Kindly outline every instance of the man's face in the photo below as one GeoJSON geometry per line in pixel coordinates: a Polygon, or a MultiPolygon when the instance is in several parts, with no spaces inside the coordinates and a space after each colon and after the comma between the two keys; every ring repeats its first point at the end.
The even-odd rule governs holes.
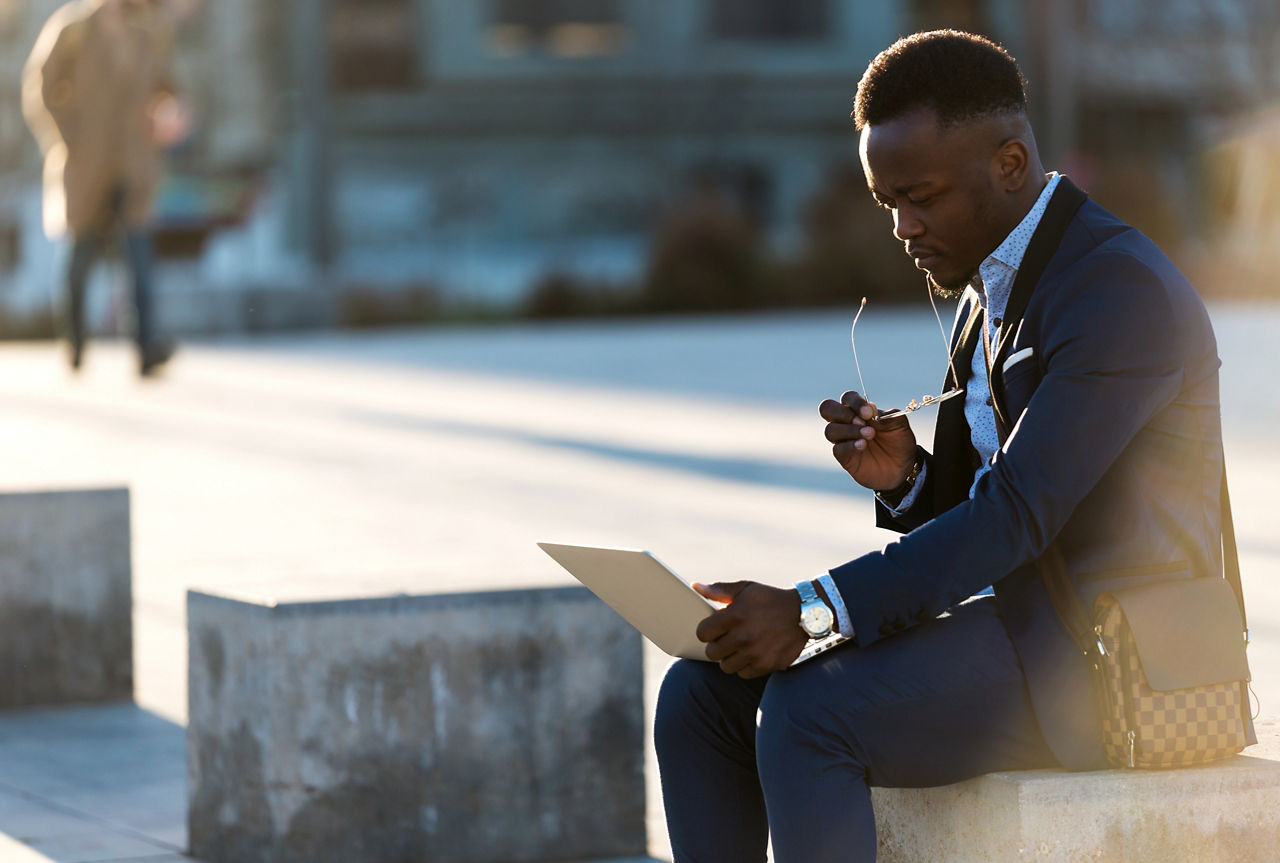
{"type": "Polygon", "coordinates": [[[877,125],[867,125],[861,132],[860,155],[867,183],[878,204],[893,213],[895,236],[902,241],[919,269],[924,270],[935,287],[953,290],[961,288],[976,274],[980,263],[997,247],[1011,229],[1001,211],[1002,200],[997,190],[995,158],[1001,139],[991,123],[981,120],[941,129],[932,110],[922,109],[877,125]]]}

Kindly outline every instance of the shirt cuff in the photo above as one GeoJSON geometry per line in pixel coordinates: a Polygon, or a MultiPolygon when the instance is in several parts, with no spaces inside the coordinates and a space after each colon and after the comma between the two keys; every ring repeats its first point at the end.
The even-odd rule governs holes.
{"type": "Polygon", "coordinates": [[[815,580],[823,587],[836,615],[837,630],[842,636],[853,638],[854,632],[850,615],[841,595],[829,573],[824,573],[815,580]]]}
{"type": "Polygon", "coordinates": [[[889,511],[895,517],[905,514],[919,497],[928,469],[927,461],[922,466],[912,487],[896,507],[892,506],[877,493],[876,497],[889,511]]]}

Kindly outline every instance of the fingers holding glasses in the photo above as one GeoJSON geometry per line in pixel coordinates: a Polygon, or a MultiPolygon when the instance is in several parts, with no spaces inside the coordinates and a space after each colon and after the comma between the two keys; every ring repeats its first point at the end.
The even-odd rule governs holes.
{"type": "Polygon", "coordinates": [[[841,397],[841,404],[845,405],[853,412],[855,424],[867,424],[874,420],[879,412],[877,406],[856,391],[847,391],[841,397]]]}
{"type": "Polygon", "coordinates": [[[888,418],[857,392],[847,392],[837,401],[828,399],[820,405],[819,412],[829,422],[823,431],[837,462],[860,484],[873,489],[891,488],[897,485],[915,454],[915,438],[906,415],[888,418]]]}
{"type": "Polygon", "coordinates": [[[851,423],[854,416],[853,410],[833,399],[825,399],[819,406],[818,410],[821,418],[831,423],[851,423]]]}
{"type": "Polygon", "coordinates": [[[859,394],[851,391],[843,394],[840,401],[828,399],[821,403],[819,407],[820,416],[828,421],[825,431],[826,440],[834,444],[849,441],[855,442],[857,449],[865,448],[865,441],[873,437],[875,433],[873,424],[876,408],[859,394]]]}
{"type": "Polygon", "coordinates": [[[842,395],[839,403],[829,399],[820,406],[820,414],[831,422],[841,422],[848,423],[860,428],[867,427],[873,430],[894,430],[907,425],[906,420],[897,421],[910,410],[881,411],[875,403],[868,400],[856,391],[848,391],[842,395]]]}
{"type": "Polygon", "coordinates": [[[867,441],[871,440],[875,435],[875,429],[869,425],[855,425],[851,423],[841,423],[831,422],[825,428],[824,435],[828,442],[835,444],[850,442],[854,444],[856,449],[864,449],[867,441]]]}
{"type": "Polygon", "coordinates": [[[828,421],[825,431],[825,437],[830,443],[841,445],[841,452],[836,455],[843,463],[857,451],[863,451],[880,434],[905,432],[909,435],[910,425],[905,411],[881,412],[875,403],[869,401],[856,391],[848,391],[843,394],[839,401],[828,399],[822,402],[819,407],[820,416],[828,421]]]}
{"type": "Polygon", "coordinates": [[[875,416],[875,406],[869,402],[855,391],[850,391],[843,394],[838,401],[833,399],[826,399],[818,406],[821,417],[831,422],[852,423],[864,424],[875,416]]]}

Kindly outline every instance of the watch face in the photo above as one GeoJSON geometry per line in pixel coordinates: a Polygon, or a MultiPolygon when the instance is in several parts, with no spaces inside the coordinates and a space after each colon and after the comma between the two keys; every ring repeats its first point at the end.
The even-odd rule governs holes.
{"type": "Polygon", "coordinates": [[[831,611],[825,604],[819,602],[801,609],[801,626],[809,634],[815,636],[824,635],[830,632],[833,621],[833,615],[831,611]]]}

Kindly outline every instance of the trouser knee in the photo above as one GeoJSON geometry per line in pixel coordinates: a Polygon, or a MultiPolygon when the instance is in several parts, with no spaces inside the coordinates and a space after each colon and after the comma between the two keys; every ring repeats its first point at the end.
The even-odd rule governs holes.
{"type": "Polygon", "coordinates": [[[654,735],[655,748],[660,756],[670,749],[669,745],[683,739],[699,713],[698,702],[705,697],[703,693],[707,684],[703,678],[706,664],[689,660],[677,660],[669,666],[660,687],[655,707],[654,735]]]}
{"type": "Polygon", "coordinates": [[[794,698],[805,698],[805,694],[795,692],[796,687],[789,685],[791,675],[778,675],[762,698],[756,736],[757,760],[762,777],[769,774],[774,765],[785,766],[794,760],[793,751],[805,735],[802,728],[797,725],[806,704],[794,702],[794,698]]]}
{"type": "MultiPolygon", "coordinates": [[[[834,712],[824,694],[828,682],[811,673],[812,669],[799,669],[775,676],[762,699],[756,737],[757,757],[762,782],[780,772],[791,772],[797,763],[837,758],[844,764],[857,764],[863,761],[859,751],[859,726],[862,712],[856,708],[834,712]]],[[[847,681],[850,686],[856,685],[856,681],[847,681]]]]}
{"type": "Polygon", "coordinates": [[[679,659],[669,667],[659,691],[655,712],[655,746],[659,757],[685,752],[694,740],[723,744],[736,751],[754,749],[755,722],[761,695],[766,685],[766,679],[745,680],[723,672],[715,663],[679,659]]]}

